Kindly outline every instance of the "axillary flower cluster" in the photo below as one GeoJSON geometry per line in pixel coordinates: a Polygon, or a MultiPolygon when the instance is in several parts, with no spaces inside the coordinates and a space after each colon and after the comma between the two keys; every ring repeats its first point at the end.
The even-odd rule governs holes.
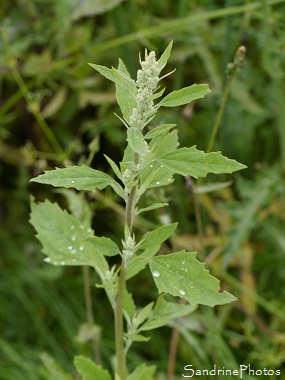
{"type": "Polygon", "coordinates": [[[153,94],[157,88],[159,80],[158,76],[160,72],[154,51],[152,51],[148,54],[146,53],[145,61],[140,61],[141,66],[143,70],[138,70],[137,75],[137,79],[136,83],[138,88],[137,93],[136,100],[137,104],[137,108],[133,108],[129,123],[131,128],[134,128],[142,131],[148,120],[156,111],[153,100],[153,94]]]}

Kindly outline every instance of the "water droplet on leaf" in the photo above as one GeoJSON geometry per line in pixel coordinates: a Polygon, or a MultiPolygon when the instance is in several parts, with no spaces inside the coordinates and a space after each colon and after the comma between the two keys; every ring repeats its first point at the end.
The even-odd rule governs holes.
{"type": "Polygon", "coordinates": [[[182,297],[183,296],[187,293],[183,290],[181,289],[180,288],[179,293],[182,297]]]}
{"type": "Polygon", "coordinates": [[[161,274],[157,271],[155,271],[151,274],[155,277],[158,278],[160,275],[161,274]]]}
{"type": "Polygon", "coordinates": [[[48,257],[47,257],[43,260],[46,262],[50,262],[52,260],[48,257]]]}

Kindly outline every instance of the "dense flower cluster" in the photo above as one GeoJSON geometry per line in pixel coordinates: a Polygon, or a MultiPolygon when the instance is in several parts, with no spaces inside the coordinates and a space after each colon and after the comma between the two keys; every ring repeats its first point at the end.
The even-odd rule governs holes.
{"type": "Polygon", "coordinates": [[[158,76],[160,71],[158,67],[158,63],[155,56],[155,52],[151,51],[146,57],[145,61],[141,61],[141,65],[142,69],[137,71],[137,79],[136,83],[138,87],[136,100],[138,108],[134,108],[130,117],[130,126],[142,130],[144,127],[147,120],[152,114],[155,110],[153,100],[152,101],[153,94],[157,87],[159,80],[158,76]]]}

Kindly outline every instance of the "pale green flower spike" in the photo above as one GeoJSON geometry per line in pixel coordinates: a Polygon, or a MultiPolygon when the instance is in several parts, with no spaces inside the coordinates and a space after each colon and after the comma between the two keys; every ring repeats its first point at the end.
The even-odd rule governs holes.
{"type": "Polygon", "coordinates": [[[159,80],[158,74],[160,72],[154,51],[152,51],[146,56],[146,60],[140,62],[142,70],[138,70],[136,83],[138,87],[136,99],[137,104],[137,108],[133,108],[132,113],[130,117],[130,127],[142,130],[146,124],[148,119],[152,114],[156,112],[153,101],[153,94],[157,88],[159,80]]]}

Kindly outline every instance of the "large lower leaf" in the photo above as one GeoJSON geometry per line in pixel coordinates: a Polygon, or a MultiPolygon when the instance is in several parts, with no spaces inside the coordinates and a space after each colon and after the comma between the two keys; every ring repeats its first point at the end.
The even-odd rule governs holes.
{"type": "Polygon", "coordinates": [[[201,177],[205,177],[209,173],[213,173],[217,174],[222,173],[229,173],[246,168],[246,166],[224,156],[219,152],[206,153],[202,151],[197,150],[195,145],[194,147],[188,148],[184,147],[168,153],[158,158],[157,161],[167,168],[178,174],[185,176],[188,175],[196,178],[201,177]]]}
{"type": "Polygon", "coordinates": [[[42,252],[47,255],[45,261],[51,264],[58,265],[88,265],[94,267],[102,277],[107,272],[109,268],[104,256],[104,249],[101,245],[99,249],[86,240],[94,238],[94,234],[87,222],[83,222],[59,207],[58,205],[47,200],[39,204],[31,203],[31,210],[30,221],[37,232],[37,237],[43,246],[42,252]]]}
{"type": "Polygon", "coordinates": [[[210,275],[208,270],[204,269],[204,264],[196,260],[196,252],[188,252],[183,251],[175,253],[152,258],[149,264],[155,283],[160,293],[165,292],[178,297],[186,299],[191,305],[201,304],[211,306],[228,303],[237,299],[226,291],[219,293],[219,280],[210,275]]]}
{"type": "Polygon", "coordinates": [[[82,380],[112,380],[110,375],[108,371],[104,369],[91,360],[83,356],[76,356],[74,360],[74,364],[75,364],[77,370],[82,377],[82,380]]]}
{"type": "Polygon", "coordinates": [[[45,173],[40,175],[37,177],[32,179],[31,181],[45,184],[49,184],[57,187],[74,188],[78,190],[93,191],[97,188],[101,190],[108,186],[110,186],[115,190],[117,194],[124,198],[124,194],[123,190],[119,184],[108,175],[103,172],[96,170],[84,165],[80,166],[71,166],[64,168],[57,168],[54,170],[45,171],[45,173]]]}

